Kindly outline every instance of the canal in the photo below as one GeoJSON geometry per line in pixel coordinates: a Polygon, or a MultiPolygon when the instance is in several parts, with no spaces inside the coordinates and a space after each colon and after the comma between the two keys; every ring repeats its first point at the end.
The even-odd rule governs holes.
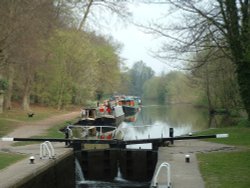
{"type": "MultiPolygon", "coordinates": [[[[195,108],[190,105],[165,105],[148,103],[144,103],[139,112],[133,116],[126,117],[126,119],[120,124],[118,128],[124,132],[124,140],[137,139],[148,138],[152,138],[169,137],[169,128],[174,128],[174,136],[178,136],[190,133],[191,132],[197,132],[209,128],[208,115],[206,109],[195,108]]],[[[122,178],[118,169],[117,177],[112,182],[92,181],[84,180],[83,176],[79,181],[78,177],[78,183],[77,187],[103,187],[107,188],[116,187],[149,187],[149,184],[144,182],[134,182],[128,181],[122,178]]],[[[126,147],[131,148],[151,149],[151,144],[139,144],[137,145],[132,145],[126,147]]]]}
{"type": "MultiPolygon", "coordinates": [[[[126,120],[118,127],[124,131],[125,140],[135,139],[150,138],[154,138],[169,137],[169,128],[174,128],[174,136],[178,136],[190,133],[191,132],[197,132],[208,128],[209,126],[208,119],[208,115],[206,109],[201,109],[195,108],[190,105],[169,105],[149,104],[145,104],[141,109],[139,113],[138,112],[135,116],[127,117],[126,116],[126,120]]],[[[150,145],[148,144],[146,145],[134,145],[129,147],[137,148],[140,147],[150,149],[150,145]]]]}

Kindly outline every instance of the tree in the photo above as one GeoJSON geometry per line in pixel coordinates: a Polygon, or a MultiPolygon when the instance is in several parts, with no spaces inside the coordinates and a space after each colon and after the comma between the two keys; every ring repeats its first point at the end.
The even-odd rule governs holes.
{"type": "MultiPolygon", "coordinates": [[[[233,108],[234,109],[241,107],[240,99],[239,95],[237,82],[235,72],[234,74],[235,69],[235,65],[231,61],[230,59],[226,58],[222,58],[215,60],[213,56],[207,57],[209,58],[204,59],[207,55],[205,54],[210,53],[205,51],[201,53],[197,53],[194,58],[198,60],[191,63],[190,67],[194,67],[202,60],[197,59],[201,59],[208,62],[204,65],[190,71],[190,78],[193,84],[194,85],[204,91],[205,97],[207,102],[206,103],[210,112],[214,111],[220,108],[226,109],[228,111],[233,108]]],[[[220,49],[217,49],[217,57],[221,53],[220,49]]]]}
{"type": "MultiPolygon", "coordinates": [[[[175,10],[183,12],[185,15],[178,26],[173,27],[166,26],[159,24],[155,24],[148,27],[147,28],[154,32],[174,41],[164,45],[162,49],[163,53],[169,50],[175,53],[175,58],[180,59],[180,55],[186,55],[181,57],[189,57],[190,53],[213,48],[219,48],[223,51],[225,56],[229,57],[235,65],[240,94],[246,111],[248,115],[248,119],[250,120],[250,56],[250,17],[249,0],[222,0],[210,1],[202,0],[204,1],[196,0],[185,1],[179,0],[169,0],[167,1],[159,1],[156,3],[168,3],[176,8],[175,10]],[[213,42],[211,43],[207,43],[208,40],[213,42]]],[[[166,58],[167,55],[158,54],[158,57],[166,58]]],[[[200,65],[204,64],[206,62],[200,62],[200,65]]],[[[211,50],[210,52],[215,52],[211,50]]]]}
{"type": "Polygon", "coordinates": [[[154,72],[150,67],[146,66],[146,64],[142,61],[138,61],[133,65],[132,70],[131,68],[129,72],[131,79],[131,85],[132,85],[130,93],[134,95],[136,95],[141,96],[143,92],[143,86],[145,82],[154,76],[154,72]]]}
{"type": "Polygon", "coordinates": [[[97,24],[101,25],[100,18],[99,20],[101,14],[102,18],[102,21],[104,21],[103,14],[109,15],[108,14],[113,16],[114,14],[118,18],[124,21],[126,19],[131,15],[127,8],[127,3],[129,3],[125,1],[113,0],[104,0],[106,1],[100,0],[76,0],[70,1],[66,0],[58,1],[58,5],[61,6],[63,5],[67,7],[73,7],[71,8],[72,12],[78,12],[74,14],[77,17],[81,17],[79,20],[79,24],[77,24],[77,30],[85,30],[86,32],[86,22],[91,22],[96,26],[97,24]]]}
{"type": "Polygon", "coordinates": [[[39,46],[39,41],[47,37],[51,31],[54,18],[54,8],[53,1],[48,0],[42,1],[11,1],[4,1],[1,4],[0,10],[3,16],[0,20],[0,24],[3,25],[1,31],[0,49],[4,54],[4,60],[0,63],[4,65],[4,69],[8,69],[11,71],[4,72],[4,76],[8,78],[9,83],[9,87],[5,97],[6,102],[5,103],[6,109],[11,107],[10,99],[11,100],[14,83],[14,72],[17,73],[18,83],[20,93],[22,93],[22,106],[24,110],[29,110],[29,103],[34,74],[35,74],[37,66],[42,62],[43,55],[39,46]]]}

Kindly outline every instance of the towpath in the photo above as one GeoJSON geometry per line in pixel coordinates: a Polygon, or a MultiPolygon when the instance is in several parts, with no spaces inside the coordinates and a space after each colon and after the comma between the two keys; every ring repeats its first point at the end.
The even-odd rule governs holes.
{"type": "MultiPolygon", "coordinates": [[[[205,184],[199,170],[198,161],[196,155],[198,153],[222,152],[228,151],[228,152],[237,150],[236,147],[223,144],[209,142],[198,140],[187,140],[183,141],[175,141],[174,145],[169,147],[160,147],[159,150],[157,167],[164,162],[170,163],[170,173],[171,183],[172,187],[177,188],[204,188],[205,184]],[[189,162],[186,162],[186,155],[189,155],[189,162]]],[[[167,181],[167,176],[166,169],[162,169],[159,178],[159,184],[158,188],[166,187],[167,181]]]]}
{"type": "MultiPolygon", "coordinates": [[[[73,112],[67,113],[66,114],[56,115],[46,119],[32,122],[24,123],[20,123],[20,126],[19,126],[12,132],[5,136],[6,137],[21,137],[28,138],[28,137],[40,135],[46,133],[47,130],[57,124],[74,119],[75,118],[79,115],[79,112],[77,111],[73,112]]],[[[2,150],[11,147],[12,142],[0,142],[0,150],[2,150]]]]}
{"type": "MultiPolygon", "coordinates": [[[[54,163],[62,157],[66,156],[72,152],[72,150],[68,148],[65,148],[64,143],[53,143],[56,153],[56,159],[52,160],[39,160],[39,144],[37,144],[15,147],[11,146],[12,142],[4,142],[0,141],[0,152],[17,153],[22,154],[26,154],[27,158],[11,165],[8,167],[0,170],[0,176],[1,188],[18,187],[21,183],[33,177],[37,174],[43,169],[54,163]],[[29,163],[29,156],[35,156],[35,164],[33,165],[29,163]]],[[[22,123],[14,131],[4,137],[28,137],[40,135],[44,134],[50,128],[60,123],[71,120],[75,118],[79,115],[79,112],[73,112],[65,114],[52,116],[52,117],[43,120],[27,123],[22,123]]]]}

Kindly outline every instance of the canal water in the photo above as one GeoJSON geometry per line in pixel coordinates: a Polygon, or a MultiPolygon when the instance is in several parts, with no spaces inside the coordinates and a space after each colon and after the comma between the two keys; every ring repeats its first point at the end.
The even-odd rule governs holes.
{"type": "MultiPolygon", "coordinates": [[[[191,132],[196,132],[209,128],[207,111],[203,109],[197,109],[190,105],[162,105],[151,104],[142,106],[141,111],[134,116],[128,117],[126,119],[119,127],[124,133],[124,140],[139,139],[154,138],[169,137],[169,128],[174,128],[174,136],[178,136],[187,134],[191,132]]],[[[151,149],[151,144],[147,144],[143,145],[132,145],[127,148],[136,148],[151,149]]]]}
{"type": "MultiPolygon", "coordinates": [[[[174,128],[174,136],[178,136],[187,134],[191,132],[197,132],[209,128],[207,111],[205,109],[201,109],[195,108],[190,105],[171,105],[149,104],[144,104],[141,108],[139,112],[133,116],[126,117],[125,121],[120,124],[118,128],[124,133],[124,140],[138,139],[149,138],[154,138],[169,137],[169,128],[174,128]]],[[[119,188],[132,187],[149,187],[148,182],[132,182],[124,180],[120,175],[118,170],[117,178],[112,182],[89,181],[85,180],[80,181],[77,187],[100,187],[111,188],[115,187],[119,188]]],[[[139,144],[127,146],[127,148],[134,148],[151,149],[151,144],[139,144]]]]}

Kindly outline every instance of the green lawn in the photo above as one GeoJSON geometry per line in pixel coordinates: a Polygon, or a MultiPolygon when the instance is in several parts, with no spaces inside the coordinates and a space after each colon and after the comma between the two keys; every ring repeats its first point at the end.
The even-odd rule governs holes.
{"type": "Polygon", "coordinates": [[[250,171],[250,150],[246,151],[240,152],[220,153],[199,154],[198,159],[200,162],[200,169],[206,183],[206,188],[248,188],[250,187],[250,177],[249,179],[250,171]]]}
{"type": "Polygon", "coordinates": [[[32,107],[33,111],[35,114],[32,118],[29,118],[26,112],[20,109],[17,109],[9,110],[1,114],[0,115],[0,137],[1,137],[9,133],[15,129],[15,128],[21,124],[23,124],[31,122],[48,118],[54,115],[63,114],[67,111],[59,111],[53,108],[41,107],[32,107]]]}
{"type": "MultiPolygon", "coordinates": [[[[25,112],[19,109],[16,109],[10,110],[1,114],[0,115],[0,137],[2,137],[12,131],[21,124],[25,124],[25,122],[33,122],[33,121],[45,119],[54,115],[63,114],[66,112],[64,111],[59,111],[55,109],[51,108],[39,107],[34,107],[32,108],[35,114],[32,118],[27,117],[27,112],[25,112]]],[[[8,154],[0,152],[0,169],[2,169],[17,161],[22,159],[26,157],[24,155],[14,154],[8,154]]],[[[67,125],[68,121],[58,125],[48,130],[48,131],[46,135],[38,136],[35,137],[48,137],[63,138],[64,134],[59,132],[58,129],[66,125],[67,125]]],[[[13,145],[23,145],[32,144],[35,142],[26,143],[28,142],[15,142],[17,143],[13,145]]]]}
{"type": "Polygon", "coordinates": [[[228,133],[229,135],[229,137],[228,138],[218,139],[208,139],[207,141],[226,144],[230,145],[239,146],[250,147],[250,127],[240,127],[234,126],[236,127],[232,127],[222,128],[212,129],[199,133],[199,135],[204,135],[215,134],[228,133]]]}
{"type": "Polygon", "coordinates": [[[4,153],[0,152],[0,170],[20,160],[25,158],[26,157],[28,156],[17,154],[4,153]]]}
{"type": "Polygon", "coordinates": [[[0,137],[2,137],[7,134],[9,133],[17,127],[17,123],[16,122],[14,123],[11,121],[6,120],[2,119],[0,119],[0,137]]]}
{"type": "MultiPolygon", "coordinates": [[[[59,129],[63,128],[68,125],[69,121],[62,123],[54,126],[47,131],[46,134],[40,135],[38,135],[31,138],[65,138],[65,137],[64,133],[60,132],[59,129]]],[[[34,142],[30,141],[32,142],[16,142],[11,145],[14,146],[22,146],[27,145],[40,143],[38,142],[34,142]]]]}
{"type": "Polygon", "coordinates": [[[201,133],[205,135],[208,134],[229,133],[229,137],[221,139],[208,139],[207,141],[222,143],[239,147],[240,151],[227,152],[209,153],[205,153],[197,155],[201,172],[206,184],[206,188],[236,188],[234,187],[242,188],[246,188],[250,187],[250,177],[249,179],[250,171],[250,128],[246,127],[230,127],[226,128],[212,129],[201,133]]]}

